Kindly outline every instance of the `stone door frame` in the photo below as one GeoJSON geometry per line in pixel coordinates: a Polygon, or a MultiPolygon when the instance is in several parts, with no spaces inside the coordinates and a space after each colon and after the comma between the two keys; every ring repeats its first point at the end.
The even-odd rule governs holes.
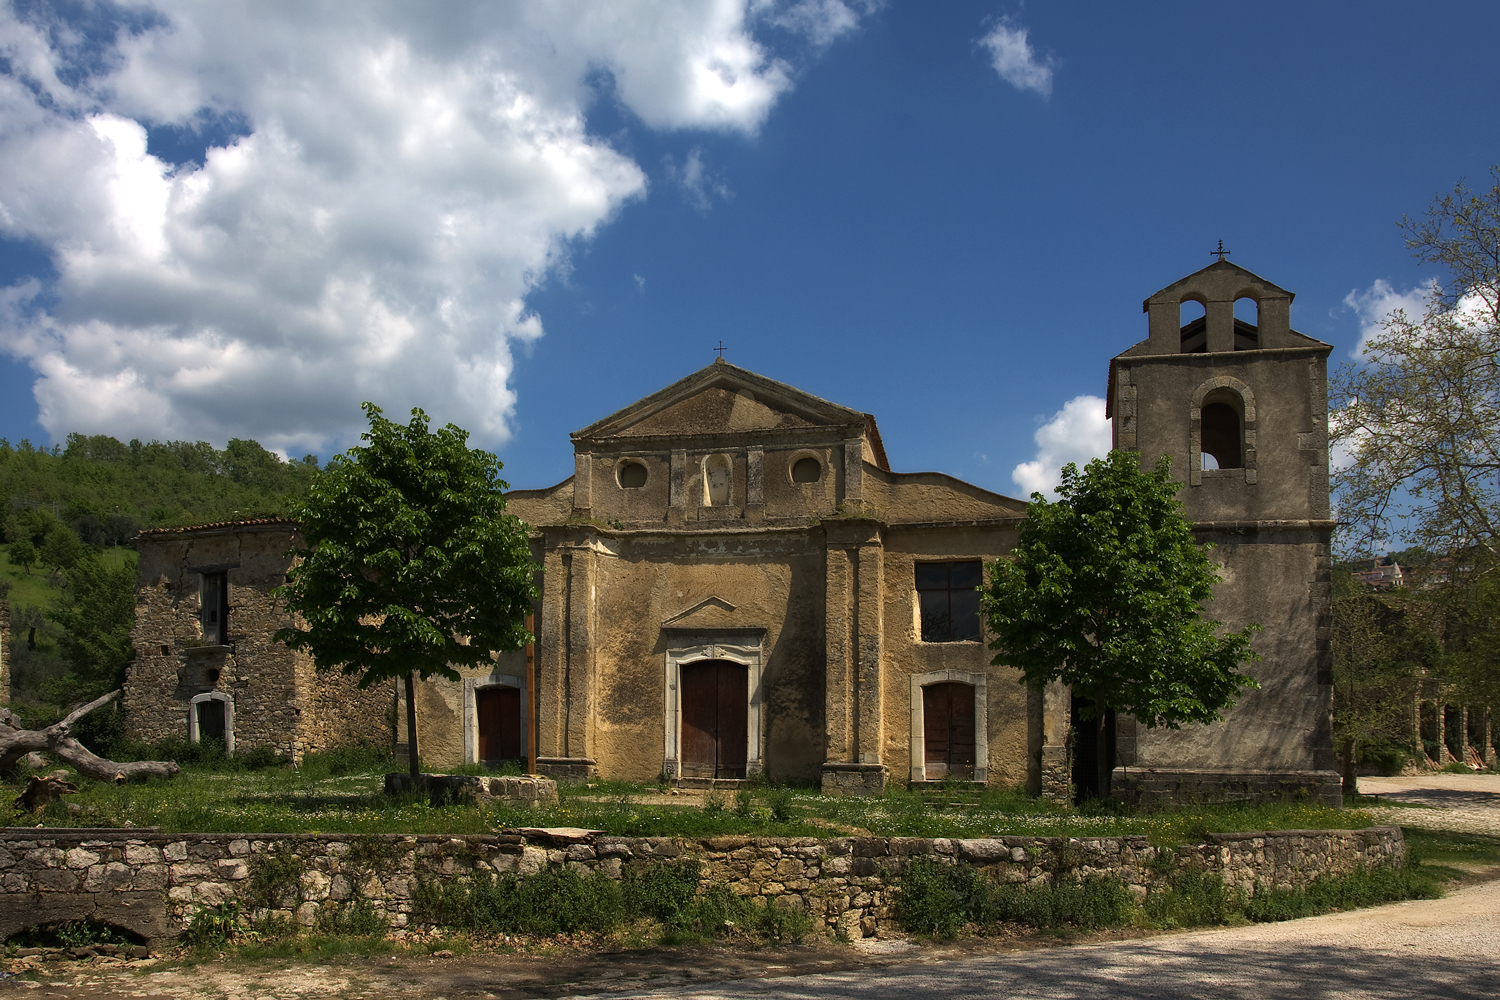
{"type": "Polygon", "coordinates": [[[934,684],[956,682],[973,686],[975,702],[974,723],[975,754],[974,781],[981,784],[987,781],[988,750],[987,739],[987,673],[947,669],[912,675],[910,679],[910,780],[914,782],[926,782],[925,749],[925,726],[923,688],[934,684]]]}
{"type": "Polygon", "coordinates": [[[747,683],[748,705],[746,727],[747,737],[746,778],[755,777],[763,772],[762,741],[763,694],[761,681],[763,664],[762,641],[759,634],[706,635],[701,633],[667,634],[667,647],[664,659],[664,751],[662,774],[670,780],[681,776],[681,671],[683,666],[700,661],[719,660],[741,664],[748,669],[747,683]]]}
{"type": "Polygon", "coordinates": [[[218,691],[209,691],[192,697],[189,702],[188,717],[188,739],[192,744],[200,741],[198,714],[198,705],[210,701],[218,701],[224,703],[226,753],[233,754],[235,748],[234,727],[234,703],[232,697],[226,693],[218,691]]]}
{"type": "Polygon", "coordinates": [[[528,731],[525,722],[525,710],[530,694],[527,690],[524,677],[501,672],[497,670],[487,675],[465,679],[463,685],[463,710],[464,762],[470,764],[481,763],[478,758],[479,740],[478,729],[477,692],[484,688],[507,687],[519,689],[521,693],[520,750],[522,762],[529,759],[528,731]]]}

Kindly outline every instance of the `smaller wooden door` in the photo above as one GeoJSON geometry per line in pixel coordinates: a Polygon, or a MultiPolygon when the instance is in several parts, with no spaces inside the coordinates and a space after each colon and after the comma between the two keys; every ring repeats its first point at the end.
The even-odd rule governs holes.
{"type": "Polygon", "coordinates": [[[938,780],[949,775],[973,779],[975,767],[975,690],[973,686],[956,682],[929,685],[923,688],[924,759],[925,775],[929,780],[938,780]]]}
{"type": "Polygon", "coordinates": [[[516,760],[521,757],[520,721],[521,707],[520,689],[512,687],[486,687],[475,691],[478,732],[478,757],[480,761],[516,760]]]}
{"type": "Polygon", "coordinates": [[[197,704],[197,717],[199,740],[213,739],[224,740],[226,735],[226,723],[225,702],[216,699],[202,701],[197,704]]]}
{"type": "Polygon", "coordinates": [[[747,765],[748,668],[740,664],[724,661],[702,661],[683,666],[680,677],[681,713],[681,772],[684,777],[722,778],[745,778],[747,765]]]}

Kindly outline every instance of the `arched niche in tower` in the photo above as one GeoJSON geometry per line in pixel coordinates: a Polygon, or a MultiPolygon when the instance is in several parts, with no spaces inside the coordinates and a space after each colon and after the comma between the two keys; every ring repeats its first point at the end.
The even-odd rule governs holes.
{"type": "Polygon", "coordinates": [[[1205,471],[1221,474],[1241,473],[1246,483],[1256,483],[1256,414],[1254,393],[1245,383],[1231,376],[1216,376],[1202,383],[1193,394],[1189,418],[1189,486],[1200,486],[1205,471]]]}
{"type": "Polygon", "coordinates": [[[1234,319],[1234,334],[1233,349],[1237,351],[1260,349],[1260,300],[1250,291],[1243,291],[1235,298],[1233,311],[1234,319]]]}

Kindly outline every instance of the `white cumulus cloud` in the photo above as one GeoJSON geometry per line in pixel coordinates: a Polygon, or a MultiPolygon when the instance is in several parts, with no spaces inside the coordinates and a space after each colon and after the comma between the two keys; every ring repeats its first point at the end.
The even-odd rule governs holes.
{"type": "Polygon", "coordinates": [[[1034,439],[1037,446],[1036,459],[1016,465],[1011,476],[1025,497],[1040,492],[1052,500],[1061,481],[1061,469],[1070,462],[1081,468],[1093,459],[1107,455],[1111,446],[1111,425],[1105,414],[1105,400],[1094,395],[1081,395],[1069,401],[1035,432],[1034,439]]]}
{"type": "MultiPolygon", "coordinates": [[[[360,426],[359,401],[374,400],[398,417],[414,404],[469,428],[488,446],[504,442],[513,408],[512,346],[543,334],[526,297],[571,249],[648,191],[645,173],[630,158],[587,131],[585,114],[604,75],[612,95],[650,129],[755,132],[793,82],[789,66],[754,35],[766,16],[797,11],[748,0],[397,4],[285,4],[152,0],[124,7],[82,5],[78,16],[96,19],[87,32],[44,7],[0,7],[0,234],[45,245],[58,277],[0,289],[0,346],[35,369],[40,422],[55,438],[70,431],[212,440],[249,435],[285,451],[320,450],[360,426]],[[171,126],[186,134],[226,121],[232,137],[190,162],[169,163],[148,151],[148,128],[171,126]]],[[[839,13],[824,3],[826,17],[806,21],[812,38],[844,33],[839,13]]],[[[699,158],[696,183],[704,199],[715,189],[699,158]]]]}
{"type": "Polygon", "coordinates": [[[1385,279],[1377,279],[1367,290],[1351,290],[1343,300],[1345,306],[1354,312],[1360,321],[1361,329],[1359,342],[1350,355],[1356,359],[1362,358],[1365,346],[1372,337],[1380,333],[1391,314],[1403,310],[1408,320],[1417,321],[1425,314],[1427,301],[1435,289],[1435,282],[1400,292],[1385,279]]]}
{"type": "Polygon", "coordinates": [[[980,39],[980,44],[989,51],[993,67],[1005,81],[1022,90],[1032,90],[1045,97],[1050,95],[1056,61],[1051,55],[1041,56],[1033,49],[1028,38],[1028,29],[1017,25],[1008,18],[999,20],[990,31],[980,39]]]}

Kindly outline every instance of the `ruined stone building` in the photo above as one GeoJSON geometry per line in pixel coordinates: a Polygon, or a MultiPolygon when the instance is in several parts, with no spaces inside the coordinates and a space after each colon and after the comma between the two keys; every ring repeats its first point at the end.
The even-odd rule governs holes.
{"type": "Polygon", "coordinates": [[[316,673],[309,657],[273,640],[273,634],[290,620],[271,595],[291,566],[290,550],[302,544],[295,522],[272,519],[144,531],[137,536],[138,559],[135,626],[131,633],[135,657],[128,670],[123,699],[128,737],[140,740],[222,738],[231,752],[267,747],[300,760],[302,754],[363,739],[387,745],[392,742],[393,685],[389,682],[360,691],[355,680],[336,673],[316,673]]]}
{"type": "MultiPolygon", "coordinates": [[[[539,768],[561,776],[698,781],[767,777],[852,792],[951,777],[1065,795],[1068,774],[1070,713],[1080,708],[1060,686],[1029,692],[1012,668],[993,665],[977,603],[985,565],[1014,547],[1026,504],[939,473],[892,471],[874,418],[719,360],[572,435],[575,475],[554,487],[508,493],[509,510],[531,525],[542,596],[535,606],[535,690],[527,690],[524,654],[507,654],[456,683],[436,679],[418,686],[418,736],[424,759],[438,766],[527,756],[526,706],[535,711],[539,768]]],[[[1167,732],[1112,718],[1106,730],[1117,792],[1128,797],[1306,795],[1337,802],[1330,723],[1329,538],[1325,366],[1330,347],[1290,330],[1291,294],[1228,262],[1218,262],[1148,298],[1149,337],[1112,360],[1108,396],[1116,447],[1138,451],[1145,463],[1169,454],[1199,539],[1213,542],[1224,574],[1210,612],[1232,629],[1258,622],[1259,691],[1246,693],[1224,723],[1167,732]],[[1249,299],[1256,322],[1235,318],[1235,301],[1249,299]],[[1182,322],[1182,307],[1201,302],[1203,318],[1182,322]]],[[[404,741],[404,709],[391,714],[391,690],[358,693],[342,678],[314,678],[309,665],[267,639],[279,620],[266,592],[283,575],[295,525],[279,523],[148,533],[142,540],[137,652],[127,707],[143,733],[191,730],[194,699],[229,698],[240,744],[249,729],[305,748],[396,723],[395,741],[404,741]],[[215,602],[230,609],[229,642],[208,643],[215,602]]]]}

